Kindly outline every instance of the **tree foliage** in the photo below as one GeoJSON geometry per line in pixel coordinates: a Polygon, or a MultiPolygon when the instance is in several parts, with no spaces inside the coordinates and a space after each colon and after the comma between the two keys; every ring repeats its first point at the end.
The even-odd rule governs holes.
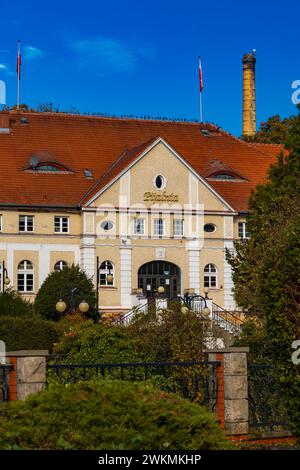
{"type": "Polygon", "coordinates": [[[71,308],[71,289],[75,288],[74,297],[75,310],[77,309],[81,301],[84,300],[88,303],[90,307],[88,315],[93,316],[95,312],[96,300],[96,296],[92,280],[88,278],[84,271],[77,266],[72,265],[72,266],[64,268],[63,270],[50,273],[38,291],[34,305],[35,312],[39,314],[44,318],[50,320],[58,320],[61,315],[57,313],[55,307],[58,300],[61,299],[65,302],[67,306],[66,313],[70,312],[71,308]]]}
{"type": "Polygon", "coordinates": [[[128,328],[128,336],[133,339],[136,349],[145,360],[151,361],[199,361],[203,360],[204,340],[204,336],[205,324],[194,312],[190,311],[182,314],[179,302],[173,302],[171,308],[162,311],[157,315],[154,307],[150,307],[147,315],[141,314],[128,328]]]}
{"type": "Polygon", "coordinates": [[[268,143],[275,144],[284,144],[286,141],[290,132],[294,125],[297,118],[296,116],[292,116],[285,118],[281,119],[279,115],[275,115],[268,118],[267,122],[261,122],[260,126],[258,130],[254,136],[243,136],[242,138],[247,141],[250,142],[268,143]]]}
{"type": "Polygon", "coordinates": [[[286,139],[286,144],[289,154],[286,158],[280,153],[277,164],[271,167],[267,183],[259,186],[250,199],[250,214],[248,222],[248,227],[251,237],[247,242],[235,242],[236,254],[227,253],[228,259],[233,269],[233,276],[236,298],[240,306],[251,316],[257,317],[261,328],[264,329],[264,345],[279,371],[294,432],[300,437],[300,370],[291,363],[291,342],[300,338],[300,116],[296,116],[289,130],[286,139]]]}
{"type": "Polygon", "coordinates": [[[0,316],[19,316],[24,317],[32,314],[32,306],[30,303],[23,299],[21,295],[16,291],[12,289],[7,289],[0,294],[0,316]]]}
{"type": "Polygon", "coordinates": [[[9,316],[6,317],[2,316],[0,323],[0,339],[5,343],[7,351],[30,350],[47,350],[52,351],[54,343],[59,339],[54,327],[54,322],[43,320],[41,318],[34,316],[15,317],[9,316]]]}

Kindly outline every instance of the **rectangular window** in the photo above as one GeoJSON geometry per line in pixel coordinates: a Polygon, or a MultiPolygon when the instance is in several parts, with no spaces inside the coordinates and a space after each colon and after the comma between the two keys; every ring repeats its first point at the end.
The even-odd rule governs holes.
{"type": "Polygon", "coordinates": [[[59,216],[55,216],[54,219],[54,229],[55,233],[68,233],[69,231],[69,217],[59,216]]]}
{"type": "Polygon", "coordinates": [[[182,237],[183,235],[183,220],[181,219],[174,219],[173,224],[173,229],[174,237],[182,237]]]}
{"type": "Polygon", "coordinates": [[[248,231],[247,230],[247,223],[245,222],[239,222],[238,225],[238,237],[241,239],[245,239],[250,238],[250,235],[248,231]]]}
{"type": "Polygon", "coordinates": [[[30,215],[20,215],[19,218],[19,231],[22,232],[33,232],[34,230],[34,216],[30,215]]]}
{"type": "Polygon", "coordinates": [[[34,282],[34,277],[32,273],[19,273],[18,276],[18,291],[21,292],[33,292],[34,282]]]}
{"type": "Polygon", "coordinates": [[[164,234],[164,220],[162,219],[154,219],[154,236],[163,236],[164,234]]]}
{"type": "Polygon", "coordinates": [[[134,234],[137,235],[144,235],[145,227],[145,219],[134,219],[134,234]]]}

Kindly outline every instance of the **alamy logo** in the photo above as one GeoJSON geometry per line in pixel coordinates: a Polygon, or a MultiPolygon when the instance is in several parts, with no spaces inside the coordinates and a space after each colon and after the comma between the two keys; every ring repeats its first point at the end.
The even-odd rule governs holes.
{"type": "Polygon", "coordinates": [[[295,80],[294,82],[293,80],[291,87],[296,90],[292,93],[292,101],[294,105],[300,104],[300,80],[295,80]]]}
{"type": "Polygon", "coordinates": [[[6,103],[6,85],[4,81],[2,80],[0,80],[0,105],[5,105],[6,103]]]}
{"type": "Polygon", "coordinates": [[[295,365],[299,365],[300,363],[300,340],[295,340],[292,344],[292,349],[296,350],[292,353],[292,355],[291,360],[292,358],[292,363],[295,365]]]}

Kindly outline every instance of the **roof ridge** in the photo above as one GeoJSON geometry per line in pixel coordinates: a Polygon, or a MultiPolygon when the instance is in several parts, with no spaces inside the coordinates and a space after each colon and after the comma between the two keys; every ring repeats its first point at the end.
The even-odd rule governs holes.
{"type": "Polygon", "coordinates": [[[151,122],[156,122],[168,124],[177,124],[199,126],[203,128],[207,127],[212,128],[217,131],[223,130],[215,124],[208,122],[201,122],[195,119],[188,120],[184,118],[171,118],[167,117],[165,118],[148,116],[147,118],[130,115],[103,115],[100,113],[77,113],[58,111],[60,112],[51,111],[42,112],[36,111],[0,110],[0,114],[3,113],[7,113],[13,116],[14,115],[52,116],[55,116],[60,118],[69,117],[81,119],[87,119],[116,120],[124,121],[151,122]]]}

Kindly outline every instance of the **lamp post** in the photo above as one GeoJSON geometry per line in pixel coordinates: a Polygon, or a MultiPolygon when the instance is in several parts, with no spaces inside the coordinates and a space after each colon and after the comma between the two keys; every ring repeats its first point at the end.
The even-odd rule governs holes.
{"type": "Polygon", "coordinates": [[[205,316],[209,316],[211,312],[208,306],[207,305],[207,300],[209,300],[208,295],[209,290],[206,287],[205,292],[205,296],[199,295],[190,295],[186,292],[182,298],[182,296],[178,296],[174,299],[180,299],[184,302],[181,308],[181,313],[185,314],[191,309],[193,300],[201,299],[204,303],[204,307],[201,311],[205,316]]]}
{"type": "MultiPolygon", "coordinates": [[[[99,300],[100,280],[100,272],[101,266],[100,261],[98,256],[97,255],[96,274],[96,304],[97,302],[96,309],[96,313],[95,322],[99,322],[101,318],[101,316],[99,308],[99,300]]],[[[113,279],[113,275],[109,268],[109,272],[106,276],[106,279],[108,283],[112,283],[114,278],[113,279]]]]}
{"type": "MultiPolygon", "coordinates": [[[[75,299],[74,295],[78,287],[74,287],[70,288],[70,309],[72,313],[75,311],[75,299]]],[[[61,314],[65,312],[67,308],[67,306],[65,302],[61,297],[56,304],[56,311],[61,314]]],[[[86,313],[89,309],[89,304],[84,300],[82,300],[79,305],[78,307],[80,312],[82,313],[86,313]]]]}
{"type": "Polygon", "coordinates": [[[9,285],[10,283],[10,278],[8,276],[8,272],[6,267],[5,266],[5,261],[3,260],[1,264],[2,280],[2,292],[5,292],[5,287],[9,285]]]}

